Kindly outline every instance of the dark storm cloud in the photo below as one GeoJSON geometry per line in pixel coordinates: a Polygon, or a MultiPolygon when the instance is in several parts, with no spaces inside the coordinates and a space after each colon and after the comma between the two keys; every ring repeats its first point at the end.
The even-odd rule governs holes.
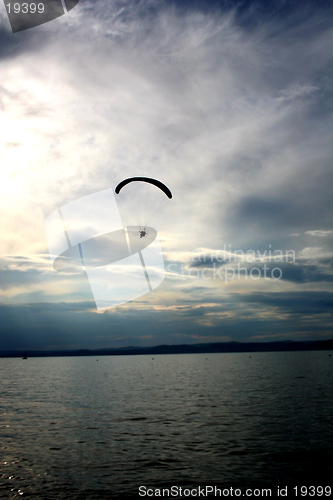
{"type": "Polygon", "coordinates": [[[0,61],[9,58],[13,58],[21,52],[27,50],[29,46],[29,41],[33,36],[33,32],[31,31],[24,33],[19,33],[13,34],[11,28],[3,2],[0,7],[0,61]]]}
{"type": "Polygon", "coordinates": [[[245,303],[249,303],[257,305],[266,305],[275,308],[281,312],[287,312],[290,314],[298,315],[309,314],[327,314],[328,312],[333,321],[333,293],[329,292],[286,292],[284,293],[264,293],[245,294],[240,297],[240,300],[245,303]]]}
{"type": "Polygon", "coordinates": [[[6,58],[4,57],[8,57],[13,56],[18,49],[21,44],[20,40],[17,38],[13,37],[13,34],[7,30],[4,29],[4,27],[0,26],[0,60],[6,58]]]}
{"type": "Polygon", "coordinates": [[[322,258],[318,259],[318,262],[329,267],[329,268],[333,268],[333,260],[330,256],[329,258],[322,258]]]}
{"type": "Polygon", "coordinates": [[[327,282],[333,282],[333,274],[330,269],[326,269],[322,266],[320,266],[313,264],[304,265],[296,263],[279,263],[278,266],[282,272],[282,277],[281,279],[298,283],[304,283],[327,282]]]}
{"type": "Polygon", "coordinates": [[[231,212],[232,224],[240,228],[247,227],[256,227],[260,226],[263,230],[270,231],[292,231],[296,228],[304,231],[310,226],[319,226],[329,229],[333,226],[333,218],[331,190],[331,186],[333,183],[333,171],[324,168],[320,175],[316,175],[316,171],[314,168],[315,173],[305,173],[305,177],[300,176],[300,178],[295,180],[292,186],[287,186],[278,193],[272,187],[270,192],[253,196],[246,197],[235,204],[234,208],[231,212]]]}
{"type": "Polygon", "coordinates": [[[92,302],[50,304],[46,303],[4,306],[0,306],[0,312],[2,319],[2,333],[0,343],[0,350],[20,349],[97,348],[132,345],[155,345],[165,343],[188,343],[209,341],[213,339],[252,340],[256,337],[274,335],[275,339],[293,338],[295,334],[297,339],[326,338],[332,326],[333,293],[317,292],[273,293],[231,294],[208,301],[178,301],[171,311],[167,309],[118,309],[97,313],[92,302]]]}
{"type": "Polygon", "coordinates": [[[173,5],[185,11],[194,10],[205,12],[225,12],[229,10],[235,10],[237,15],[237,20],[243,27],[254,28],[263,19],[271,18],[285,19],[296,11],[300,14],[297,18],[301,19],[303,15],[306,16],[313,12],[313,8],[326,10],[332,8],[331,0],[303,0],[301,9],[298,0],[272,0],[268,1],[264,0],[249,1],[227,0],[165,0],[158,3],[161,5],[173,5]]]}
{"type": "Polygon", "coordinates": [[[158,326],[154,323],[156,319],[157,313],[153,314],[142,311],[124,311],[119,309],[96,314],[95,304],[90,302],[81,302],[79,303],[44,303],[13,306],[0,305],[0,311],[2,319],[2,333],[0,341],[0,349],[4,350],[21,348],[30,349],[36,348],[43,349],[54,349],[58,347],[70,348],[70,346],[89,348],[129,345],[134,343],[139,346],[142,342],[142,338],[153,337],[156,344],[157,332],[158,327],[163,338],[168,328],[162,319],[158,326]]]}
{"type": "Polygon", "coordinates": [[[298,226],[300,221],[300,216],[299,212],[301,207],[297,211],[297,204],[293,199],[286,203],[284,200],[275,200],[270,197],[265,198],[249,197],[249,198],[242,200],[237,208],[236,219],[235,223],[238,224],[240,223],[245,226],[259,222],[265,229],[273,223],[275,227],[276,223],[285,227],[290,225],[290,227],[298,226]]]}
{"type": "Polygon", "coordinates": [[[307,291],[294,292],[262,293],[258,292],[252,293],[236,293],[219,295],[213,290],[209,288],[197,287],[199,288],[188,289],[186,293],[190,293],[194,297],[190,300],[182,299],[178,299],[176,303],[186,305],[191,308],[200,304],[214,304],[206,309],[206,312],[216,311],[217,306],[220,312],[229,311],[234,311],[238,310],[241,316],[246,310],[246,305],[250,304],[256,307],[258,312],[264,306],[272,307],[276,309],[276,316],[278,320],[279,313],[299,314],[303,314],[307,312],[317,314],[324,314],[329,313],[333,321],[333,292],[311,292],[307,291]]]}

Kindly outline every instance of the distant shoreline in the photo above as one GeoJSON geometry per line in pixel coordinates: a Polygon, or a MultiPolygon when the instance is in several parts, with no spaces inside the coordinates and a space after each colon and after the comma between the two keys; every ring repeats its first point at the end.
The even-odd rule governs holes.
{"type": "Polygon", "coordinates": [[[17,357],[54,357],[77,356],[108,356],[131,355],[183,354],[204,353],[227,353],[250,352],[277,352],[304,351],[333,350],[333,339],[328,340],[314,341],[284,341],[262,342],[251,342],[247,343],[237,342],[203,343],[175,345],[161,345],[149,347],[141,347],[133,346],[117,348],[111,348],[91,350],[87,349],[67,350],[14,350],[0,351],[0,358],[17,357]]]}

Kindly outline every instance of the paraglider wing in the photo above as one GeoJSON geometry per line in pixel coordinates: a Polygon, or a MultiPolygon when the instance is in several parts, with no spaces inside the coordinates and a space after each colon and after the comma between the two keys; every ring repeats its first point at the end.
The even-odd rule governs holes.
{"type": "Polygon", "coordinates": [[[170,200],[172,198],[172,194],[170,190],[165,184],[158,180],[153,178],[145,177],[132,177],[123,180],[116,186],[115,191],[116,194],[120,194],[119,193],[123,187],[132,182],[139,181],[149,183],[154,185],[163,191],[170,200]]]}

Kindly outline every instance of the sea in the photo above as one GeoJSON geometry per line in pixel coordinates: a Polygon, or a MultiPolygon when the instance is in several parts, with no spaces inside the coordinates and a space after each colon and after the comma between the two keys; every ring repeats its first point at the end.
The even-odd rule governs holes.
{"type": "Polygon", "coordinates": [[[274,352],[155,355],[17,358],[0,358],[0,498],[71,499],[91,500],[108,499],[238,497],[267,498],[332,498],[333,457],[333,353],[329,351],[308,351],[304,352],[274,352]]]}

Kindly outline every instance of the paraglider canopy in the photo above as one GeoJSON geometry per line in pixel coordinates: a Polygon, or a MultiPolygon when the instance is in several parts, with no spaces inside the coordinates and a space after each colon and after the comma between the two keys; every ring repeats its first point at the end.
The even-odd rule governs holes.
{"type": "Polygon", "coordinates": [[[164,183],[157,179],[148,177],[138,176],[123,179],[114,189],[117,196],[117,203],[124,226],[137,226],[140,238],[146,238],[145,229],[152,224],[155,229],[159,229],[158,225],[162,222],[163,226],[167,216],[165,213],[165,206],[172,198],[172,194],[170,190],[164,183]]]}
{"type": "Polygon", "coordinates": [[[170,190],[165,184],[158,180],[153,178],[145,177],[133,177],[125,179],[118,184],[115,189],[116,194],[120,194],[119,193],[123,187],[132,182],[137,182],[137,181],[149,183],[154,185],[163,191],[170,200],[172,198],[172,194],[170,190]]]}

